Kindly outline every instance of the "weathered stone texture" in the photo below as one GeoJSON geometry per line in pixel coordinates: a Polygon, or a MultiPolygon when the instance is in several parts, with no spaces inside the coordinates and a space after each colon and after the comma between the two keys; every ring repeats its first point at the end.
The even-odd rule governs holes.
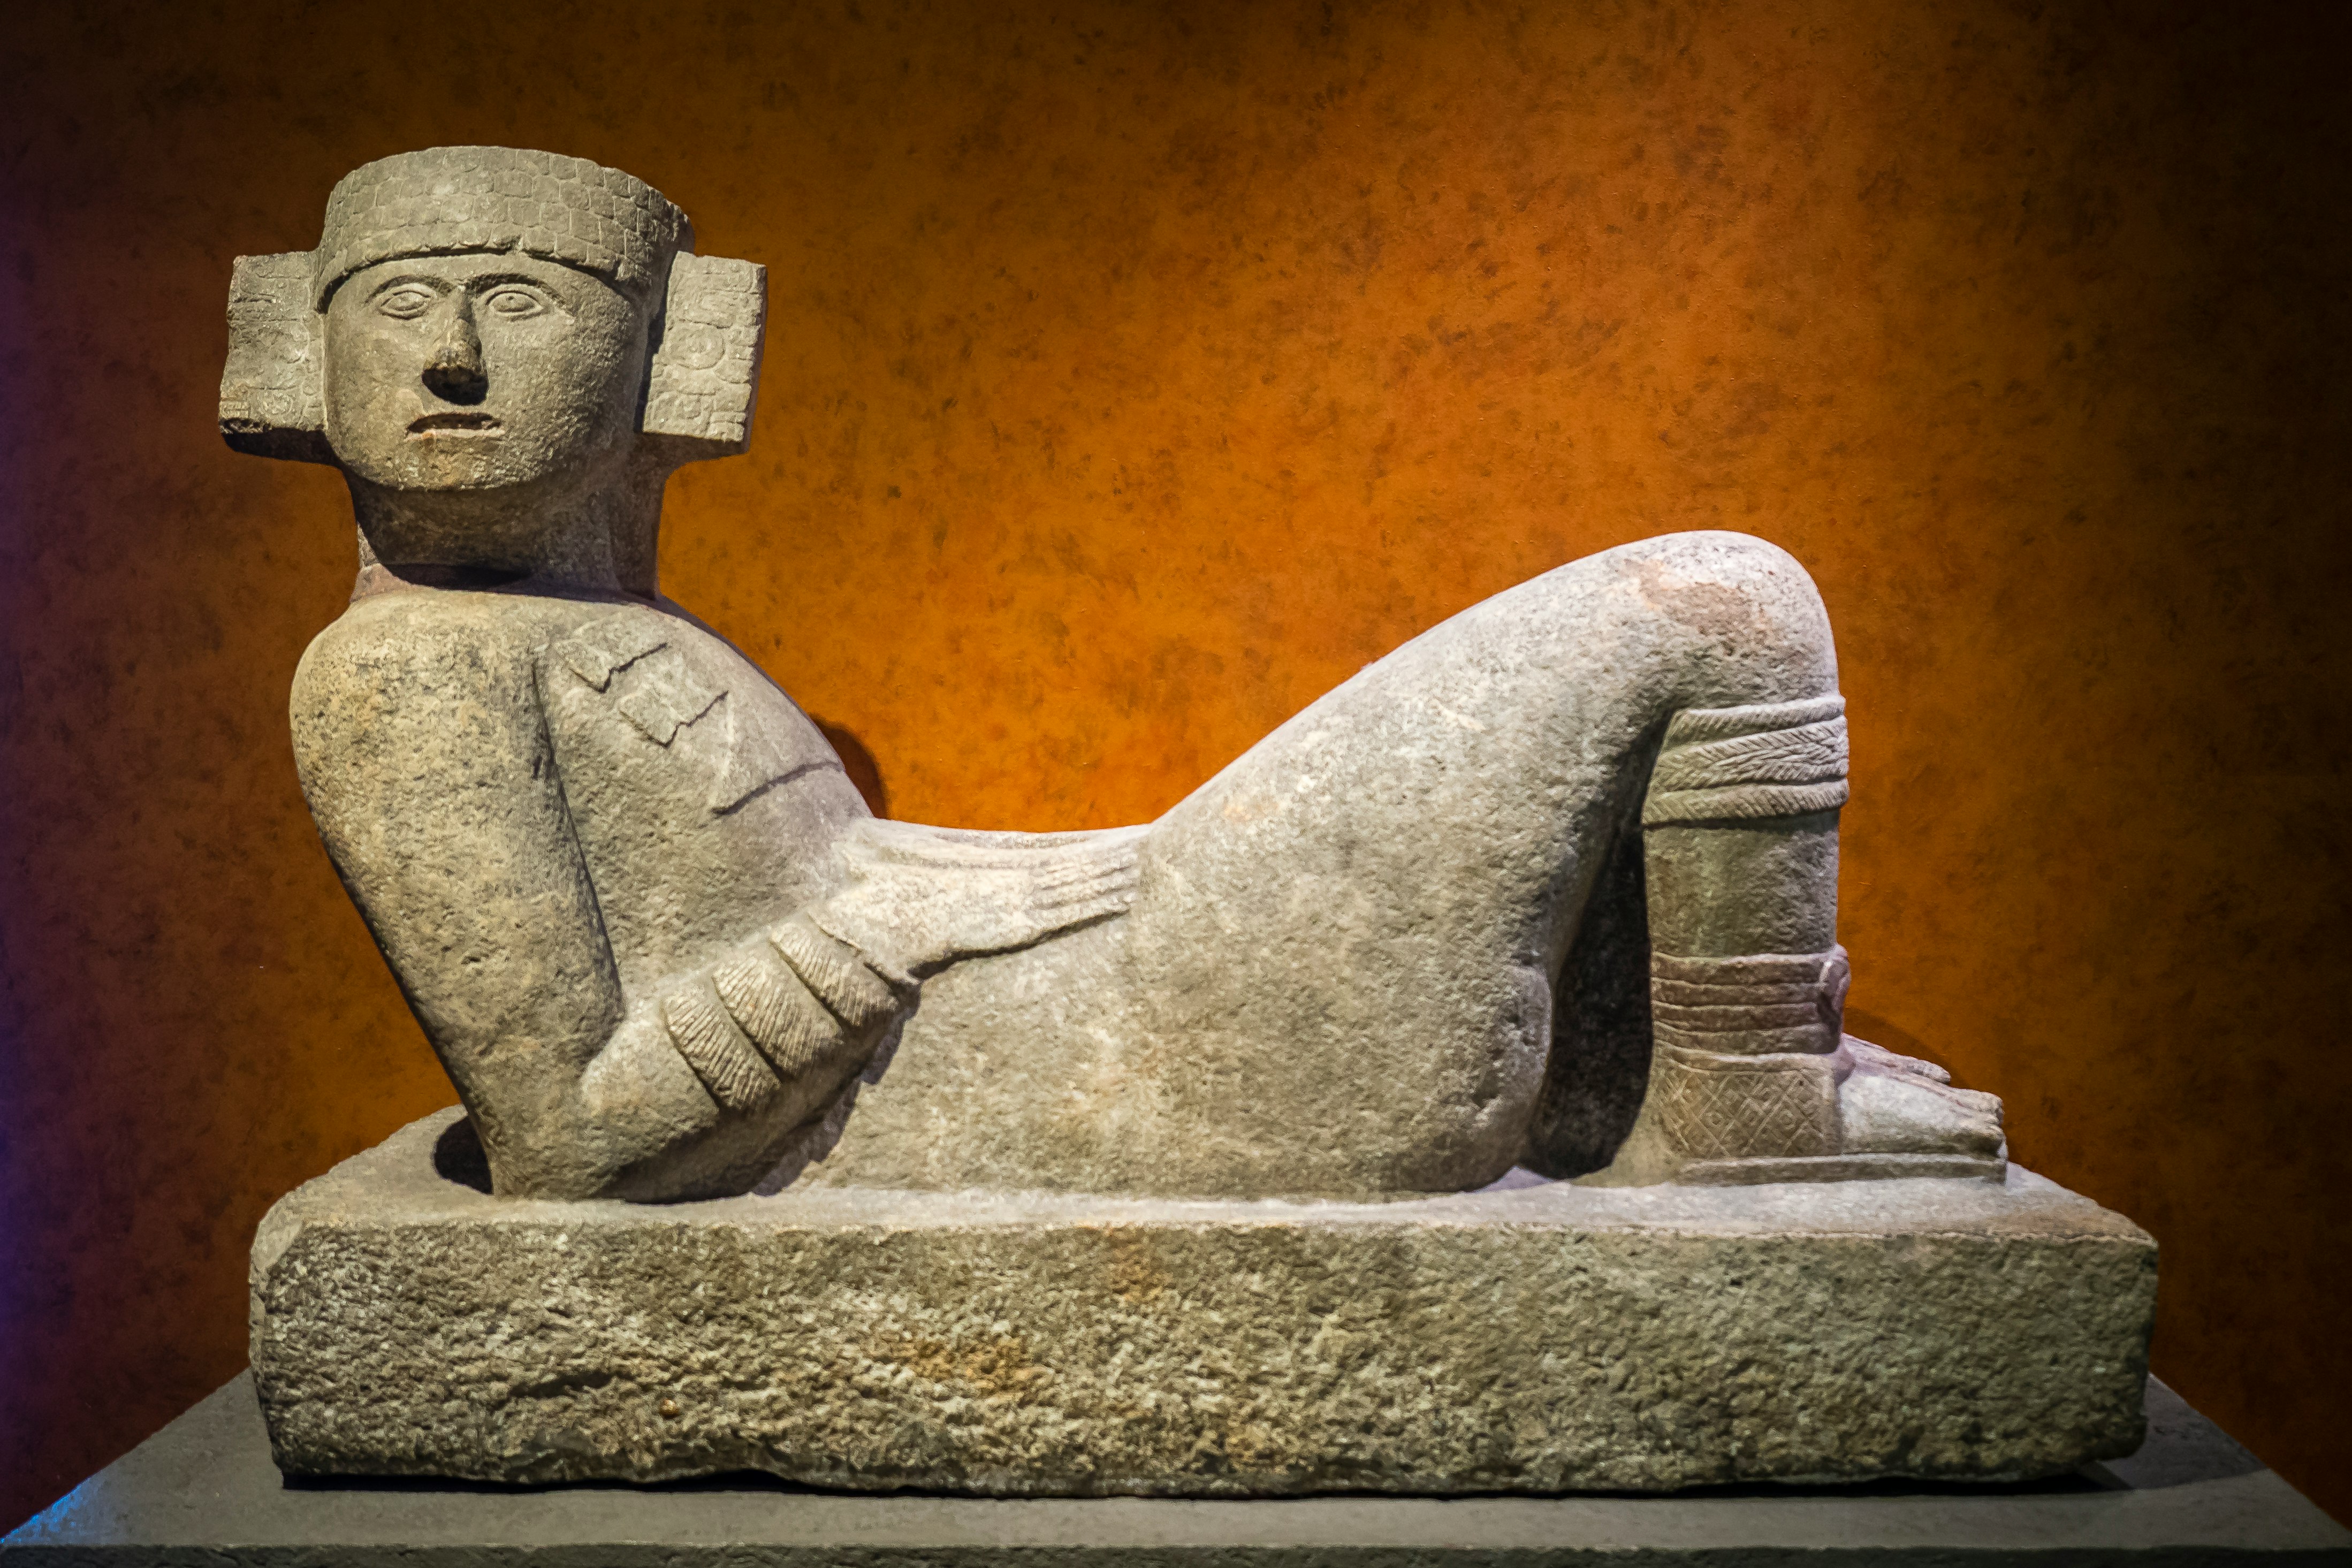
{"type": "Polygon", "coordinates": [[[710,456],[747,450],[758,378],[765,307],[765,268],[750,262],[679,254],[671,264],[662,339],[650,364],[643,426],[648,434],[685,437],[708,444],[710,456]]]}
{"type": "Polygon", "coordinates": [[[746,1468],[853,1489],[918,1485],[1003,1494],[1266,1495],[1334,1489],[1437,1492],[1667,1488],[1756,1479],[2035,1476],[2137,1444],[2156,1247],[2135,1226],[2037,1177],[1699,1189],[1596,1189],[1553,1183],[1391,1204],[1239,1203],[823,1189],[670,1206],[498,1200],[436,1173],[434,1149],[458,1147],[452,1111],[420,1122],[284,1200],[265,1223],[253,1257],[253,1363],[278,1460],[291,1473],[441,1474],[505,1481],[667,1478],[746,1468]]]}
{"type": "Polygon", "coordinates": [[[335,187],[317,251],[239,263],[220,419],[240,450],[333,462],[346,476],[364,547],[354,604],[305,654],[289,712],[299,771],[324,845],[481,1133],[499,1191],[512,1196],[675,1201],[738,1194],[801,1174],[841,1187],[1040,1189],[1171,1197],[1376,1199],[1477,1188],[1517,1166],[1630,1185],[2000,1175],[2000,1106],[1921,1060],[1841,1042],[1848,959],[1836,941],[1837,813],[1848,796],[1846,722],[1826,609],[1801,563],[1766,541],[1721,531],[1672,535],[1566,563],[1452,616],[1300,711],[1154,822],[1101,834],[991,834],[873,822],[815,725],[745,658],[659,595],[657,529],[668,472],[748,443],[765,309],[761,267],[692,255],[685,214],[641,180],[585,161],[527,150],[451,146],[377,160],[335,187]],[[844,1009],[809,964],[881,998],[844,1009]],[[1634,992],[1659,963],[1658,1041],[1634,992]],[[1640,837],[1638,878],[1595,874],[1640,837]]]}

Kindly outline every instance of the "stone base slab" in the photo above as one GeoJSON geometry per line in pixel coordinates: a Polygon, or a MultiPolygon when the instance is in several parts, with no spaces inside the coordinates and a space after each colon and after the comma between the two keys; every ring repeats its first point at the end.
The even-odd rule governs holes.
{"type": "Polygon", "coordinates": [[[493,1481],[651,1480],[751,1468],[830,1488],[925,1488],[1002,1495],[1265,1496],[1339,1490],[1436,1493],[1665,1489],[1714,1482],[1911,1477],[1985,1479],[2047,1476],[2137,1447],[2155,1285],[2155,1243],[2129,1222],[2021,1169],[2001,1183],[1926,1180],[1753,1187],[1595,1189],[1528,1180],[1485,1192],[1386,1204],[1189,1202],[1069,1194],[814,1190],[671,1206],[499,1200],[438,1173],[459,1141],[454,1110],[425,1119],[282,1200],[262,1225],[252,1260],[253,1369],[277,1463],[290,1475],[436,1475],[493,1481]]]}

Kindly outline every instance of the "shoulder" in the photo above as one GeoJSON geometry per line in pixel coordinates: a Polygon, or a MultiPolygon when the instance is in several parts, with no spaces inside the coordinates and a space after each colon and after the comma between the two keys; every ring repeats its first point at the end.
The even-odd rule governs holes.
{"type": "Polygon", "coordinates": [[[560,755],[587,765],[583,789],[603,778],[623,791],[694,797],[695,807],[724,816],[782,781],[840,766],[822,735],[782,689],[720,636],[673,606],[617,605],[549,639],[539,656],[539,694],[560,755]]]}
{"type": "Polygon", "coordinates": [[[672,640],[698,636],[696,626],[652,607],[598,599],[572,599],[529,595],[421,589],[373,595],[355,601],[315,637],[299,661],[294,682],[296,702],[332,699],[352,689],[378,690],[388,686],[433,689],[447,684],[475,694],[509,683],[527,683],[550,654],[601,685],[614,667],[672,640]]]}
{"type": "Polygon", "coordinates": [[[352,675],[418,673],[441,668],[457,672],[486,670],[521,656],[547,640],[551,618],[540,602],[516,595],[415,590],[372,595],[353,602],[342,615],[318,634],[306,651],[296,674],[297,689],[352,675]]]}
{"type": "Polygon", "coordinates": [[[308,784],[361,760],[414,755],[420,742],[430,741],[429,759],[467,753],[467,740],[508,740],[538,728],[537,668],[551,645],[561,644],[580,626],[611,616],[614,605],[515,595],[421,590],[378,595],[358,600],[313,640],[300,660],[292,684],[289,718],[298,763],[308,784]]]}

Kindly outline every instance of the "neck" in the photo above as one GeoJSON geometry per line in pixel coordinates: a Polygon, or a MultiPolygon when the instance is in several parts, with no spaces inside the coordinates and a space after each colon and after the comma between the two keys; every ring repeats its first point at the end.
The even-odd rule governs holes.
{"type": "Polygon", "coordinates": [[[667,468],[639,460],[603,483],[551,494],[533,494],[530,486],[485,490],[397,490],[346,475],[360,531],[360,568],[380,565],[404,581],[439,586],[524,584],[573,592],[620,592],[649,599],[658,597],[656,553],[659,512],[667,468]]]}

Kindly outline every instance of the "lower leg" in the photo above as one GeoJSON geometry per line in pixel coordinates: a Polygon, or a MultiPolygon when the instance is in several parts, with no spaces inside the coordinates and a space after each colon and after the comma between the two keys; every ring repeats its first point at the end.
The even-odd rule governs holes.
{"type": "Polygon", "coordinates": [[[1670,724],[1643,812],[1652,962],[1654,1127],[1675,1160],[1719,1173],[1749,1170],[1752,1179],[1786,1179],[1789,1161],[1919,1154],[1989,1159],[2000,1147],[1998,1100],[1943,1087],[1924,1065],[1843,1039],[1841,1026],[1848,965],[1836,936],[1837,809],[1845,797],[1843,701],[1831,698],[1728,710],[1685,710],[1670,724]]]}

